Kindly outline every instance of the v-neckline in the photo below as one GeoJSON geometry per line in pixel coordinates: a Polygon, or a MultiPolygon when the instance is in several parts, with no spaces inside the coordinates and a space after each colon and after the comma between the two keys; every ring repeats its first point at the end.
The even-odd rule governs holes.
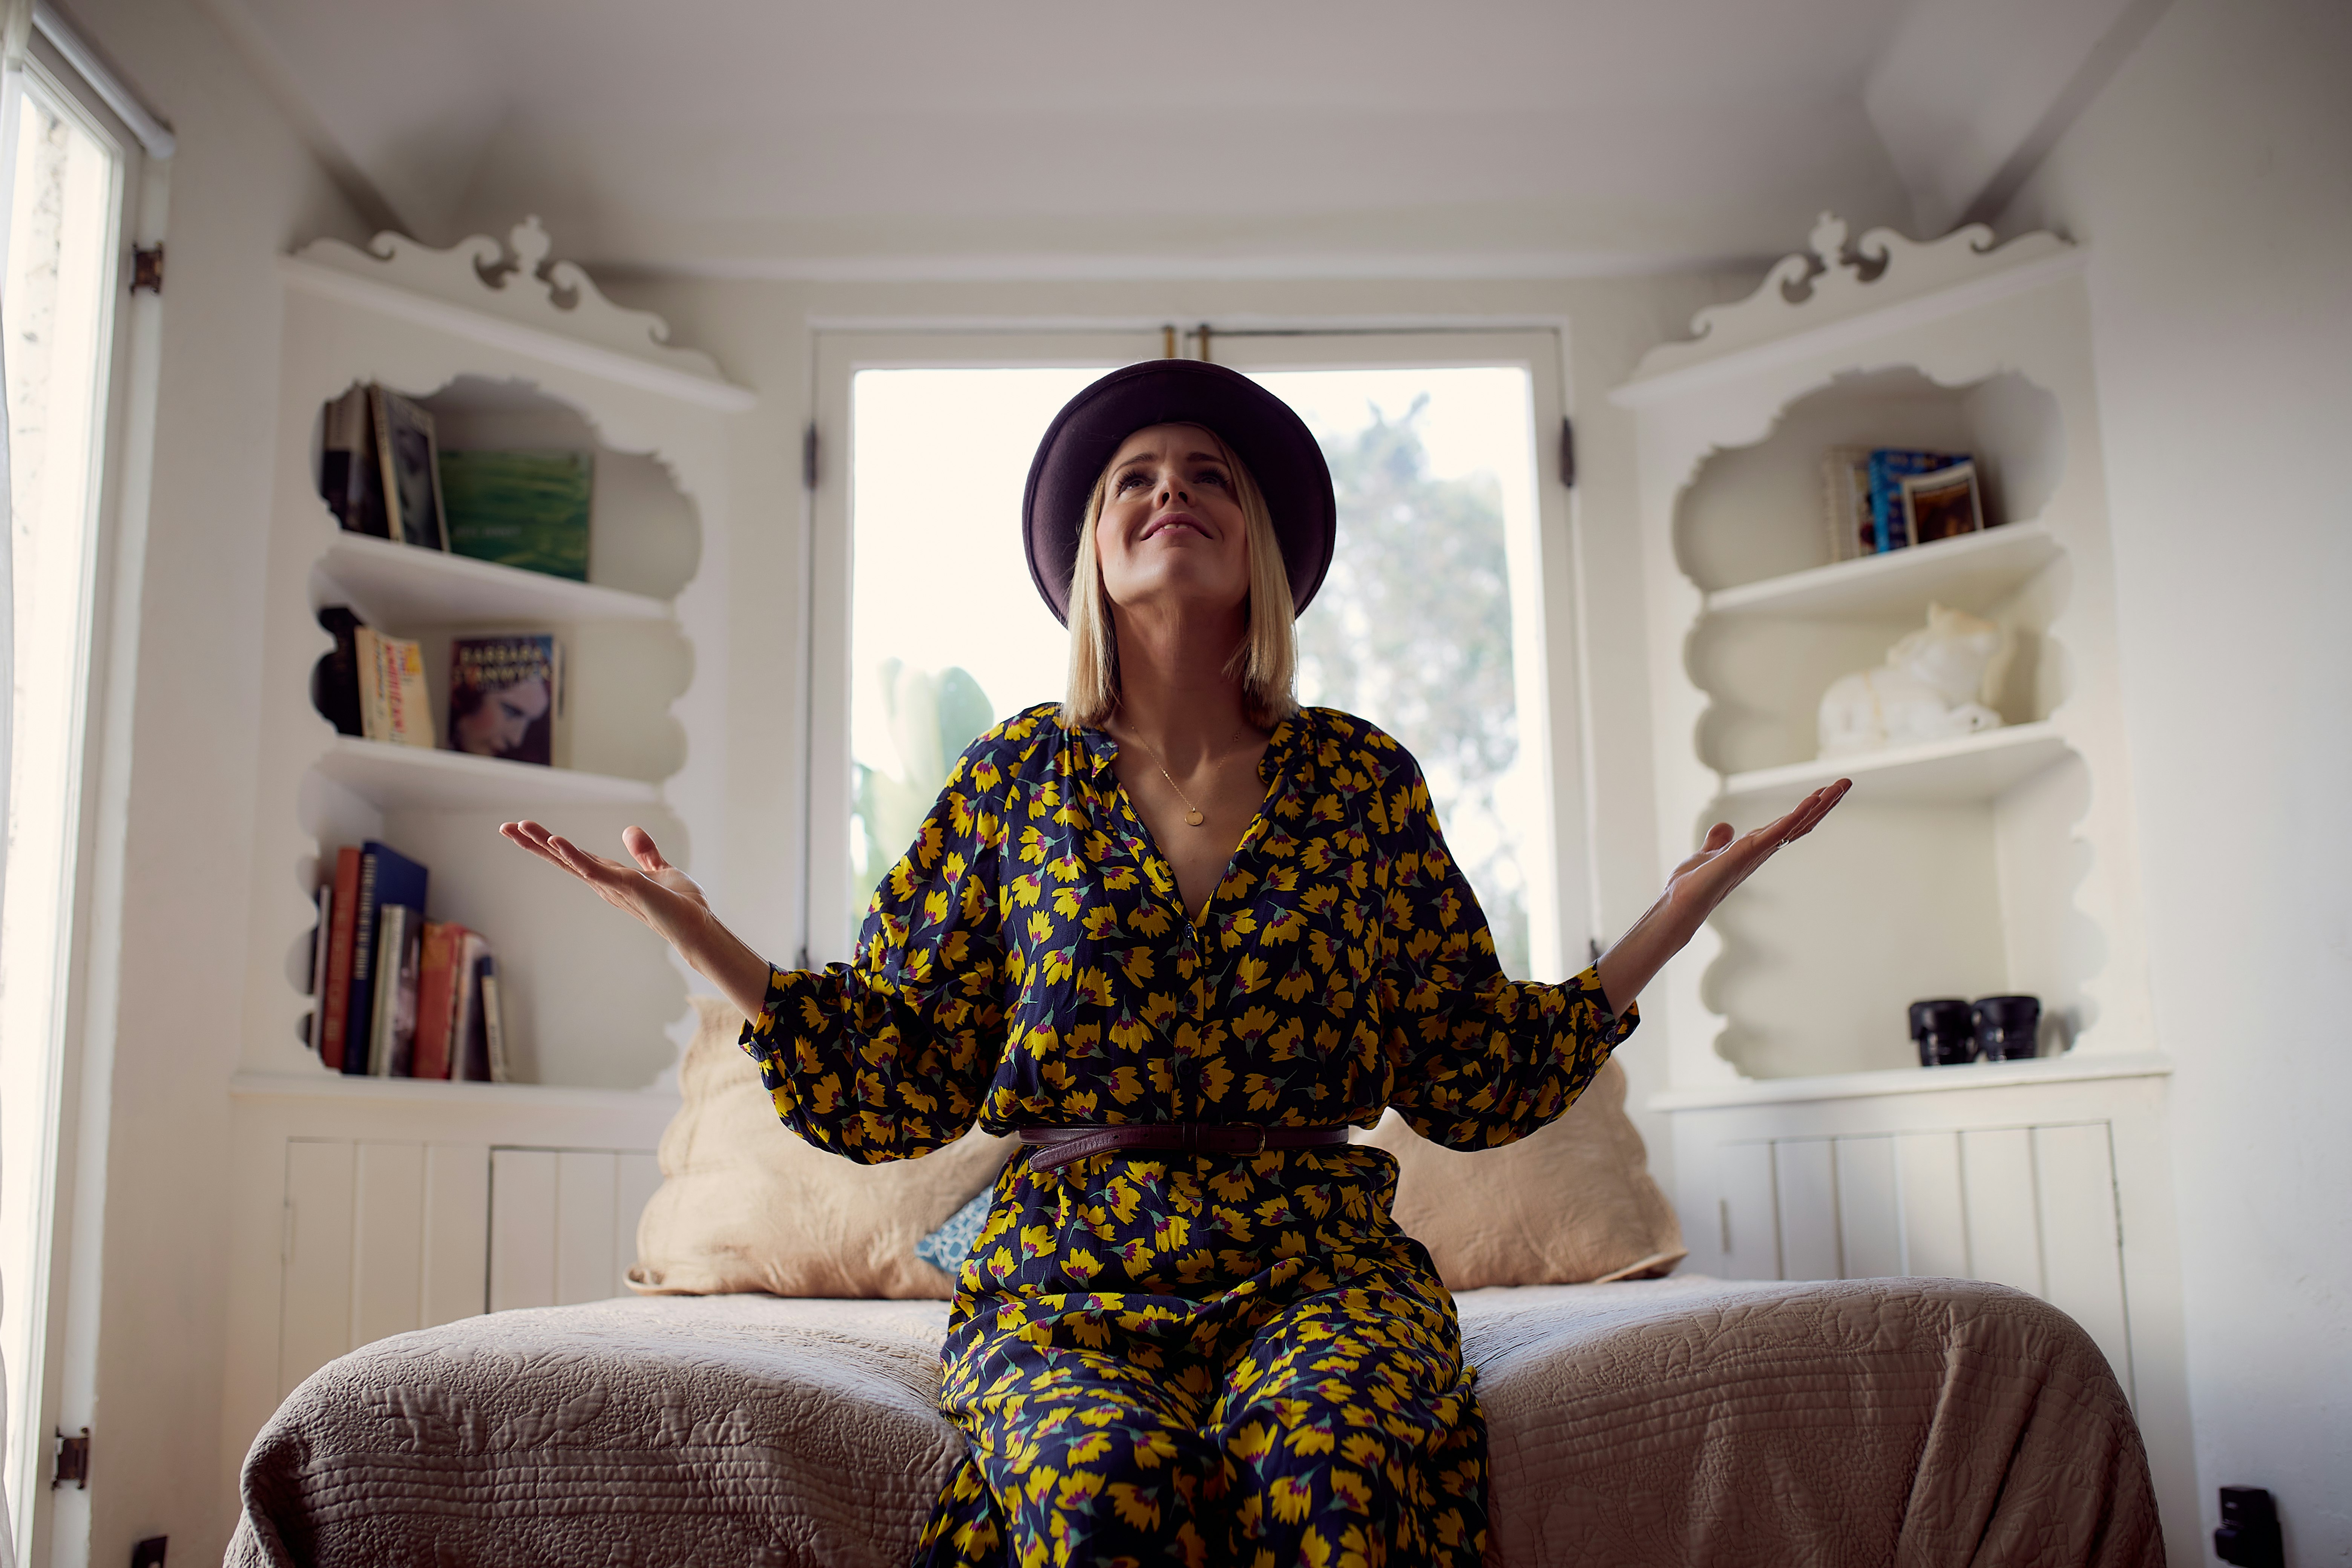
{"type": "Polygon", "coordinates": [[[1144,817],[1114,765],[1121,744],[1107,729],[1099,731],[1111,749],[1103,761],[1111,776],[1120,807],[1139,830],[1147,853],[1146,873],[1154,860],[1164,870],[1176,909],[1196,938],[1202,931],[1218,892],[1230,879],[1234,866],[1257,838],[1263,837],[1262,825],[1267,821],[1269,805],[1281,775],[1278,764],[1271,777],[1264,775],[1265,764],[1289,720],[1284,720],[1269,734],[1257,760],[1265,790],[1196,917],[1188,908],[1172,862],[1166,858],[1148,820],[1144,817]]]}

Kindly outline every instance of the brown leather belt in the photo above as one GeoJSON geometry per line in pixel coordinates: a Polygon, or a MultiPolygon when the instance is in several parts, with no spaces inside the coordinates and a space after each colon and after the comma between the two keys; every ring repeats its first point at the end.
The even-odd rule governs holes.
{"type": "Polygon", "coordinates": [[[1047,1172],[1088,1155],[1113,1150],[1145,1149],[1253,1155],[1268,1150],[1334,1145],[1348,1142],[1348,1127],[1297,1127],[1249,1124],[1190,1122],[1021,1128],[1016,1134],[1024,1143],[1039,1146],[1030,1156],[1030,1168],[1047,1172]]]}

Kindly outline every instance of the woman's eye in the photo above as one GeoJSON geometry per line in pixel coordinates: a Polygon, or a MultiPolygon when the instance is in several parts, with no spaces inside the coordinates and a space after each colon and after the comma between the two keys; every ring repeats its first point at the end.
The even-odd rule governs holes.
{"type": "Polygon", "coordinates": [[[1198,482],[1207,483],[1223,487],[1226,482],[1225,477],[1220,472],[1213,470],[1204,470],[1195,477],[1198,482]]]}
{"type": "Polygon", "coordinates": [[[1116,492],[1123,493],[1144,483],[1144,476],[1139,473],[1129,473],[1120,477],[1116,485],[1116,492]]]}

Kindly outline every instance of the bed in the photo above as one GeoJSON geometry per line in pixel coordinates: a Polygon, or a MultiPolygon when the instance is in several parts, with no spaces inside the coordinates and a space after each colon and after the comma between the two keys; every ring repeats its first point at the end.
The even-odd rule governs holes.
{"type": "MultiPolygon", "coordinates": [[[[2071,1320],[2029,1295],[1949,1279],[1761,1284],[1683,1277],[1598,1284],[1493,1288],[1460,1294],[1465,1349],[1477,1368],[1491,1435],[1490,1563],[1514,1568],[1559,1564],[2158,1564],[2164,1560],[2147,1466],[2129,1408],[2099,1351],[2071,1320]]],[[[699,1563],[901,1568],[962,1439],[932,1408],[948,1304],[931,1300],[833,1300],[736,1294],[656,1297],[479,1317],[376,1342],[329,1364],[299,1386],[257,1439],[246,1462],[231,1567],[699,1563]]]]}

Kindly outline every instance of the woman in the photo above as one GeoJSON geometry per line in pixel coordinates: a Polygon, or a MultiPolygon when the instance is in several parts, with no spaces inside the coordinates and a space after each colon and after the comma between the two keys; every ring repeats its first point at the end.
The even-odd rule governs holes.
{"type": "Polygon", "coordinates": [[[1654,907],[1597,965],[1564,986],[1507,981],[1474,895],[1447,853],[1413,759],[1367,722],[1292,700],[1292,623],[1329,563],[1335,507],[1319,449],[1295,413],[1242,375],[1193,361],[1129,365],[1081,392],[1050,426],[1030,474],[1026,525],[1032,576],[1073,635],[1068,698],[1020,713],[966,751],[916,842],[877,890],[853,965],[787,973],[731,935],[641,829],[623,835],[634,864],[595,857],[528,822],[502,831],[656,929],[752,1018],[744,1035],[782,1121],[807,1140],[862,1162],[923,1154],[979,1124],[1023,1136],[959,1286],[944,1356],[942,1407],[972,1445],[922,1536],[922,1563],[1436,1563],[1475,1568],[1485,1547],[1485,1437],[1451,1300],[1424,1251],[1391,1220],[1394,1161],[1345,1137],[1393,1104],[1422,1135],[1461,1149],[1508,1142],[1558,1118],[1634,1024],[1633,997],[1729,890],[1836,804],[1843,781],[1745,837],[1718,824],[1654,907]]]}

